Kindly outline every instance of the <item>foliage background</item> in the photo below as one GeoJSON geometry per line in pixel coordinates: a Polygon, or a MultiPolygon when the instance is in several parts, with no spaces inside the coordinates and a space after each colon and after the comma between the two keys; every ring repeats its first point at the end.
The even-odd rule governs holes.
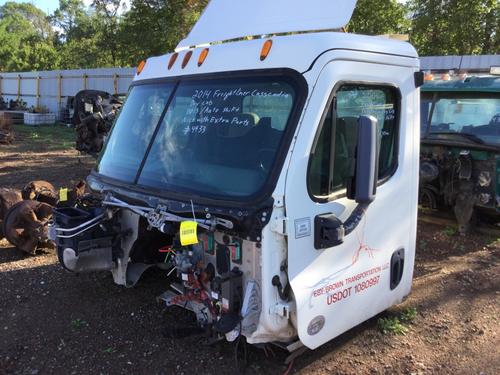
{"type": "MultiPolygon", "coordinates": [[[[122,0],[94,0],[89,8],[80,0],[60,0],[58,9],[49,15],[30,3],[6,2],[0,9],[0,71],[21,71],[105,67],[122,67],[135,66],[137,62],[149,56],[160,55],[173,50],[177,44],[188,32],[207,4],[207,0],[131,0],[129,9],[122,11],[124,5],[122,0]]],[[[500,50],[500,2],[496,0],[409,0],[404,3],[393,0],[358,0],[357,7],[347,28],[349,32],[374,35],[387,34],[408,34],[420,55],[498,54],[500,50]]]]}

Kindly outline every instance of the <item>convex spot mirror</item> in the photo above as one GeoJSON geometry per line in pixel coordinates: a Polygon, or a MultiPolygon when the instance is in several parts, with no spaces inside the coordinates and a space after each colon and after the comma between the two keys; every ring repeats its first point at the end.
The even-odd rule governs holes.
{"type": "Polygon", "coordinates": [[[352,167],[351,179],[348,183],[347,190],[347,197],[354,200],[359,204],[369,204],[375,199],[377,186],[378,172],[378,142],[377,119],[372,116],[360,116],[358,119],[357,140],[352,167]]]}

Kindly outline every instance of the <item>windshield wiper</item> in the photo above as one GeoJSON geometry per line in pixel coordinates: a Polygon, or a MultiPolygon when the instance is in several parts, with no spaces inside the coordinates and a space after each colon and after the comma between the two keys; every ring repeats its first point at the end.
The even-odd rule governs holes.
{"type": "MultiPolygon", "coordinates": [[[[108,194],[104,200],[103,205],[128,209],[137,214],[147,219],[149,225],[162,231],[166,222],[181,222],[189,219],[173,214],[167,210],[167,208],[163,205],[159,205],[155,208],[133,205],[127,203],[108,194]]],[[[211,218],[203,219],[193,218],[192,221],[196,221],[199,226],[208,230],[214,231],[217,225],[223,226],[228,229],[234,229],[234,224],[229,220],[214,216],[209,217],[211,218]]]]}
{"type": "Polygon", "coordinates": [[[433,132],[428,135],[443,135],[460,136],[464,138],[466,138],[476,143],[481,144],[485,144],[484,140],[483,140],[475,135],[470,133],[441,132],[433,132]]]}

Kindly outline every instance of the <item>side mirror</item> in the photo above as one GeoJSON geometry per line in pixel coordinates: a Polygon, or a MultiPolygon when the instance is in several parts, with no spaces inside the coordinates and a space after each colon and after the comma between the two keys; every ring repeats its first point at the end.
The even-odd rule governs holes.
{"type": "Polygon", "coordinates": [[[352,177],[347,188],[347,197],[354,200],[359,204],[370,204],[375,198],[377,186],[378,172],[378,144],[377,119],[372,116],[362,116],[358,118],[357,144],[354,154],[354,159],[352,177]]]}

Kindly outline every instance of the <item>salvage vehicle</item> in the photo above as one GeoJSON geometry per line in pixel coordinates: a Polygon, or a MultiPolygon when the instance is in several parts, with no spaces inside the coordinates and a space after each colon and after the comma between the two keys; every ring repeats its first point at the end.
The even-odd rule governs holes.
{"type": "Polygon", "coordinates": [[[429,74],[429,78],[422,87],[421,110],[421,138],[420,195],[420,204],[431,209],[444,208],[452,208],[457,219],[459,232],[466,233],[477,220],[479,215],[483,219],[498,220],[500,211],[500,77],[490,76],[443,75],[441,79],[429,74]]]}
{"type": "Polygon", "coordinates": [[[103,197],[100,203],[86,208],[72,207],[56,210],[50,236],[56,240],[61,264],[72,272],[111,270],[115,283],[132,287],[145,269],[159,265],[172,279],[167,291],[158,298],[169,306],[178,306],[193,311],[199,324],[216,337],[232,341],[244,337],[249,344],[274,343],[291,351],[317,347],[401,301],[411,292],[417,223],[420,83],[424,83],[417,54],[412,45],[386,38],[346,34],[342,30],[352,15],[356,0],[256,1],[248,3],[212,0],[186,39],[180,42],[176,52],[148,59],[140,64],[126,100],[88,182],[90,187],[103,197]]]}
{"type": "Polygon", "coordinates": [[[73,102],[74,109],[73,112],[72,120],[76,133],[76,150],[93,155],[99,154],[116,116],[124,103],[116,96],[103,91],[95,90],[82,90],[75,95],[73,102]]]}

